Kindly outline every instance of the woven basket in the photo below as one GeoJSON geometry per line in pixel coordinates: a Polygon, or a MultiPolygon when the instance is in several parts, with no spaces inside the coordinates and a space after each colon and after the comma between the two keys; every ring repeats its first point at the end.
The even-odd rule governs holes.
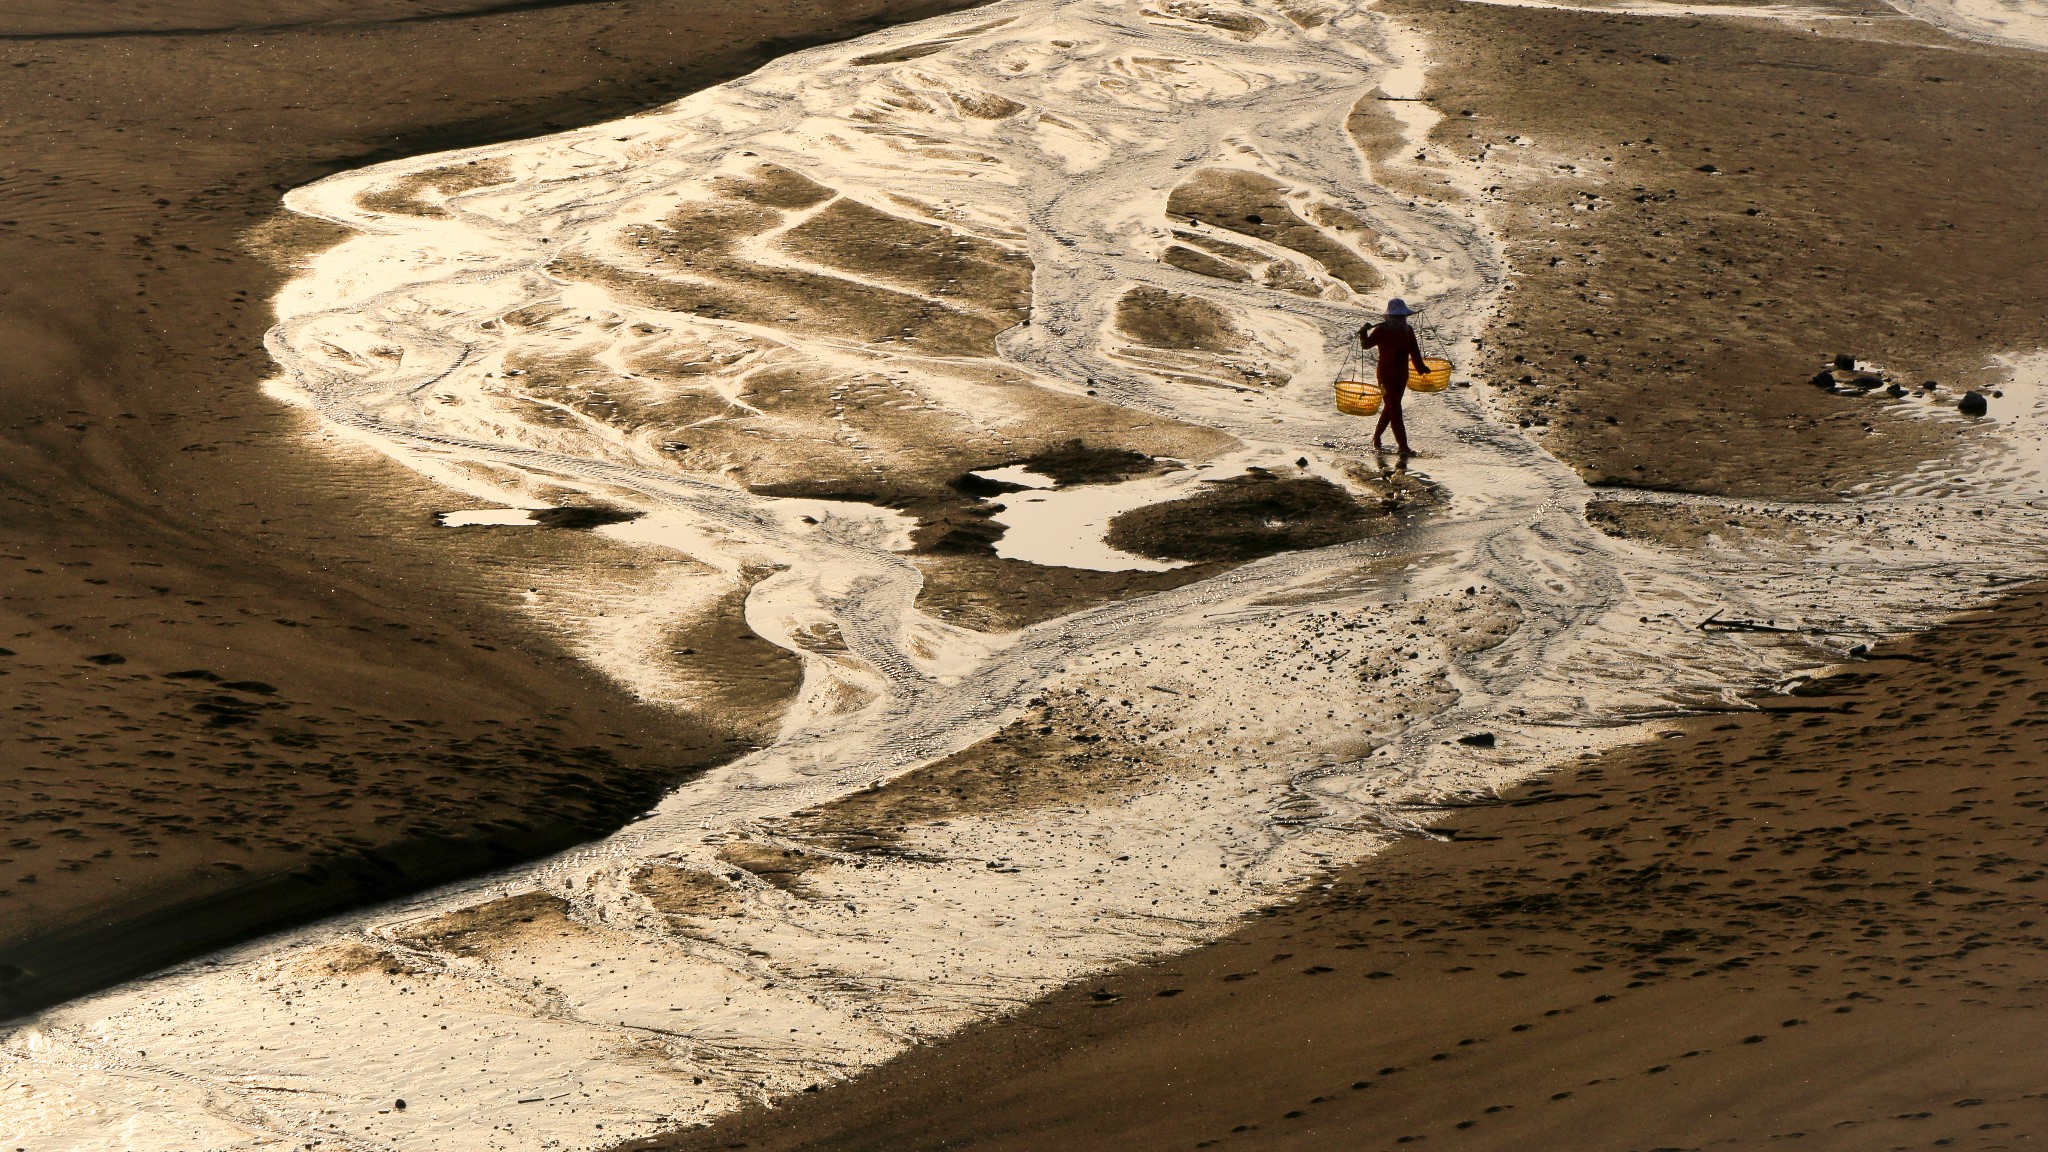
{"type": "Polygon", "coordinates": [[[1340,379],[1334,383],[1335,405],[1340,412],[1351,415],[1368,416],[1377,414],[1381,408],[1383,397],[1382,388],[1375,382],[1340,379]]]}
{"type": "Polygon", "coordinates": [[[1407,387],[1410,391],[1426,393],[1435,393],[1444,391],[1450,385],[1453,366],[1449,361],[1435,358],[1424,358],[1431,371],[1425,374],[1413,374],[1408,378],[1407,387]]]}

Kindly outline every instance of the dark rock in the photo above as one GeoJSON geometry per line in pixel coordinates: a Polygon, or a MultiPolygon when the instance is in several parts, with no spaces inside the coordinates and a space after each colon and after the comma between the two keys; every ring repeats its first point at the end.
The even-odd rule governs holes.
{"type": "Polygon", "coordinates": [[[1459,744],[1477,748],[1493,748],[1496,744],[1496,738],[1494,734],[1489,732],[1479,732],[1465,735],[1456,739],[1459,744]]]}
{"type": "Polygon", "coordinates": [[[405,1110],[407,1107],[407,1103],[404,1099],[400,1098],[395,1100],[394,1105],[394,1109],[399,1110],[405,1110]]]}
{"type": "Polygon", "coordinates": [[[105,666],[112,666],[126,663],[126,657],[117,653],[105,653],[86,656],[85,660],[96,665],[105,666]]]}
{"type": "Polygon", "coordinates": [[[1886,388],[1886,392],[1892,397],[1897,398],[1905,396],[1908,390],[1900,383],[1894,381],[1886,388]]]}
{"type": "Polygon", "coordinates": [[[231,690],[262,695],[274,695],[278,691],[276,687],[265,682],[253,680],[239,680],[221,683],[220,687],[231,690]]]}
{"type": "Polygon", "coordinates": [[[1859,375],[1850,381],[1850,386],[1862,391],[1869,391],[1880,386],[1883,382],[1880,377],[1873,375],[1859,375]]]}
{"type": "Polygon", "coordinates": [[[1920,386],[1923,391],[1933,391],[1939,386],[1937,381],[1931,380],[1926,380],[1920,386]]]}
{"type": "Polygon", "coordinates": [[[1812,376],[1809,382],[1817,388],[1824,390],[1833,390],[1835,382],[1833,372],[1824,370],[1812,376]]]}
{"type": "Polygon", "coordinates": [[[223,679],[220,675],[205,669],[189,669],[167,673],[165,678],[185,680],[199,680],[211,682],[218,682],[223,679]]]}
{"type": "Polygon", "coordinates": [[[1837,354],[1833,360],[1834,368],[1839,371],[1852,372],[1856,370],[1856,360],[1853,355],[1845,354],[1837,354]]]}
{"type": "Polygon", "coordinates": [[[1982,393],[1973,390],[1965,393],[1958,403],[1958,408],[1961,413],[1967,416],[1977,417],[1986,415],[1988,411],[1988,402],[1982,393]]]}

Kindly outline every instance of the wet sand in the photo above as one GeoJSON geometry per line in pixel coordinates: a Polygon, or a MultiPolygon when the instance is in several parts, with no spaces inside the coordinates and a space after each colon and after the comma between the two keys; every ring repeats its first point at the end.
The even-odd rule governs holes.
{"type": "Polygon", "coordinates": [[[1757,1148],[2027,1148],[2048,1119],[2038,1080],[2038,1016],[2048,984],[2038,886],[2048,871],[2043,698],[2048,698],[2048,593],[2035,588],[1955,627],[1907,639],[1754,711],[1671,722],[1657,742],[1601,757],[1485,804],[1412,812],[1432,828],[1212,946],[1067,990],[1019,1015],[912,1053],[854,1082],[641,1149],[1387,1148],[1757,1148]]]}
{"type": "Polygon", "coordinates": [[[656,105],[802,45],[962,5],[881,0],[794,5],[343,3],[220,3],[13,6],[0,21],[0,102],[10,109],[0,203],[0,335],[9,357],[0,445],[0,670],[10,703],[0,745],[0,1015],[45,1004],[277,926],[564,847],[620,825],[694,770],[741,752],[795,683],[770,671],[684,717],[640,705],[506,605],[552,567],[609,557],[588,533],[544,528],[518,539],[435,528],[436,498],[384,458],[337,444],[308,452],[307,419],[261,394],[269,299],[318,229],[274,225],[282,189],[379,158],[536,134],[656,105]]]}

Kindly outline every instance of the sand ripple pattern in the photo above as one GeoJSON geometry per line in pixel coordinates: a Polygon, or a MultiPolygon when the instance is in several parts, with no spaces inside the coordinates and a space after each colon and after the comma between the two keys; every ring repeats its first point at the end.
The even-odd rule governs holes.
{"type": "MultiPolygon", "coordinates": [[[[270,348],[287,371],[277,387],[337,431],[477,500],[520,507],[583,501],[643,513],[603,531],[645,564],[535,591],[536,609],[601,667],[655,700],[697,706],[687,668],[659,637],[737,592],[756,632],[804,661],[805,687],[769,748],[680,790],[643,821],[585,850],[254,945],[24,1021],[4,1041],[6,1127],[37,1148],[599,1148],[833,1080],[1093,971],[1197,944],[1319,874],[1422,827],[1417,801],[1488,790],[1810,668],[1855,643],[1968,606],[2048,556],[2037,454],[2048,422],[2030,400],[1957,459],[1839,505],[1796,507],[1590,491],[1491,407],[1484,384],[1417,404],[1442,504],[1387,537],[1267,558],[1200,582],[997,635],[972,632],[923,611],[905,514],[802,489],[819,475],[945,478],[964,444],[1024,446],[1056,424],[1190,461],[1157,499],[1256,464],[1370,490],[1362,428],[1329,410],[1325,388],[1371,295],[1427,300],[1433,342],[1456,351],[1480,333],[1508,276],[1484,223],[1484,190],[1514,175],[1430,154],[1426,106],[1370,99],[1416,91],[1420,46],[1368,10],[1315,0],[1015,0],[797,56],[645,116],[558,136],[347,173],[292,194],[291,207],[358,230],[285,291],[270,348]],[[1134,287],[1211,305],[1231,334],[1197,355],[1134,342],[1114,319],[1134,287]],[[1183,189],[1265,189],[1272,220],[1168,217],[1169,197],[1183,189]],[[1409,144],[1375,169],[1350,130],[1356,115],[1391,116],[1409,144]],[[934,775],[957,783],[898,800],[895,786],[934,775]],[[1784,631],[1702,630],[1713,614],[1784,631]]],[[[2039,359],[2014,362],[2014,396],[2041,396],[2039,359]]]]}

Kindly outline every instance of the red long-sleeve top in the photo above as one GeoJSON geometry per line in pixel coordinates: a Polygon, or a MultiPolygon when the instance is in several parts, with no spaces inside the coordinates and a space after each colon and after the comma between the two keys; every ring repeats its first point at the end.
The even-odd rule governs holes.
{"type": "Polygon", "coordinates": [[[1379,348],[1376,381],[1384,388],[1405,387],[1409,375],[1408,368],[1411,361],[1418,373],[1426,374],[1429,370],[1421,354],[1414,330],[1409,326],[1383,323],[1372,327],[1361,335],[1361,348],[1379,348]]]}

